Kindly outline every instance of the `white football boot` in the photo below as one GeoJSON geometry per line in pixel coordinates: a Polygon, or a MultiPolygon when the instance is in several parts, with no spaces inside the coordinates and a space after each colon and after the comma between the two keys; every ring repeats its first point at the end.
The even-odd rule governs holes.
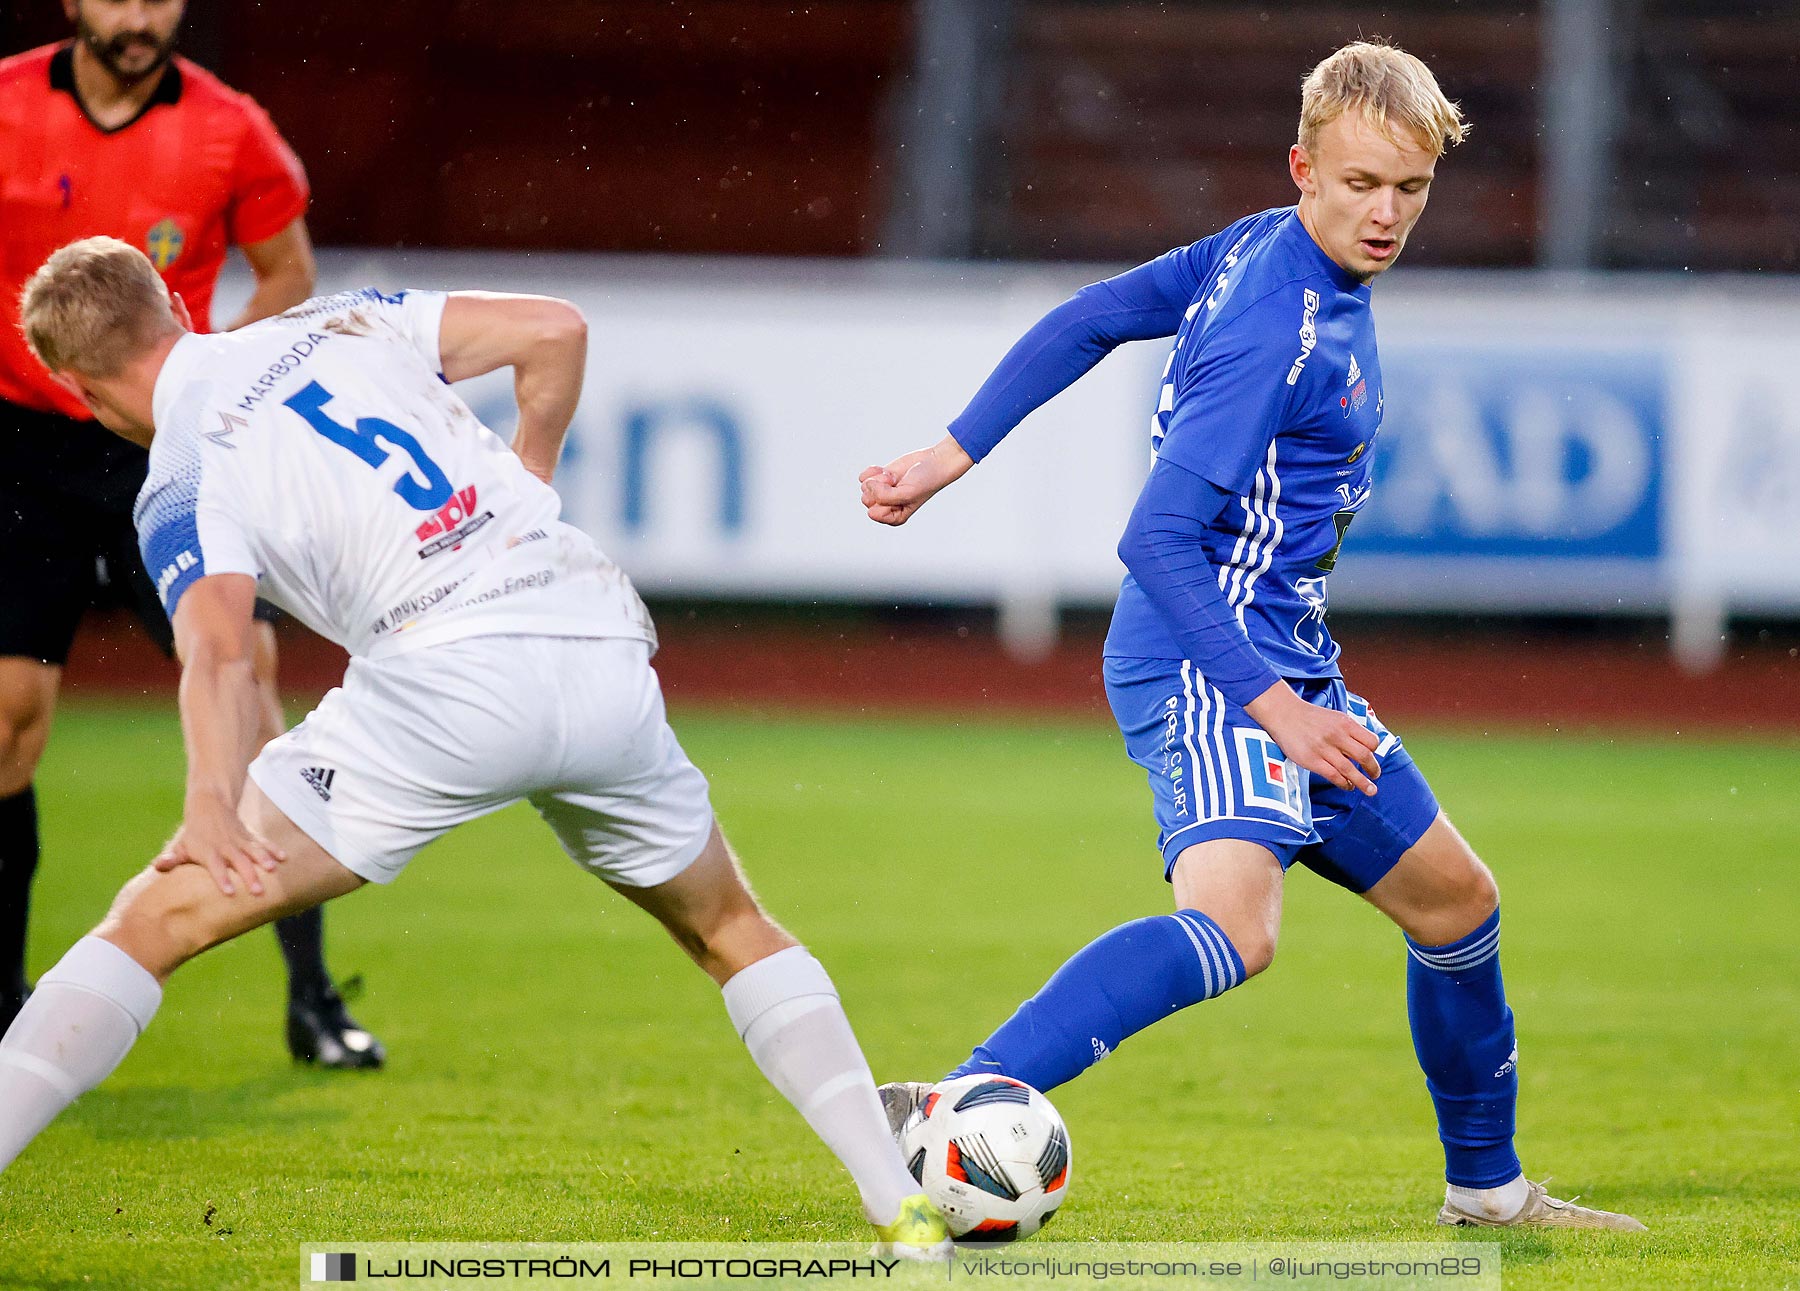
{"type": "Polygon", "coordinates": [[[1436,1217],[1438,1224],[1445,1226],[1501,1227],[1548,1227],[1636,1232],[1648,1231],[1643,1223],[1627,1215],[1578,1205],[1575,1198],[1565,1201],[1550,1197],[1546,1190],[1547,1179],[1542,1183],[1527,1181],[1527,1200],[1517,1214],[1507,1219],[1498,1219],[1470,1212],[1448,1198],[1436,1217]]]}
{"type": "Polygon", "coordinates": [[[933,1086],[930,1082],[903,1082],[886,1083],[878,1087],[878,1093],[888,1118],[890,1130],[898,1141],[906,1124],[916,1111],[933,1086]]]}

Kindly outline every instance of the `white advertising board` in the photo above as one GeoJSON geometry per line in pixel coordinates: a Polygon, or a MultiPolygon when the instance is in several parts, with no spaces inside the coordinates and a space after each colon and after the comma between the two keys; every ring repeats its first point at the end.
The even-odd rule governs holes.
{"type": "MultiPolygon", "coordinates": [[[[1044,644],[1060,605],[1108,605],[1122,573],[1113,548],[1148,464],[1148,422],[1166,346],[1128,345],[1028,420],[992,457],[898,532],[868,523],[857,501],[856,472],[936,440],[1009,345],[1049,308],[1106,268],[779,262],[482,253],[324,254],[320,290],[360,285],[535,290],[572,298],[590,320],[588,384],[559,479],[568,518],[593,532],[650,594],[996,604],[1021,647],[1044,644]]],[[[1800,291],[1739,284],[1412,272],[1377,288],[1386,406],[1375,497],[1349,536],[1331,594],[1339,608],[1673,613],[1684,655],[1699,664],[1715,653],[1730,610],[1800,612],[1800,410],[1782,397],[1783,363],[1800,342],[1800,291]]],[[[509,381],[498,375],[468,384],[467,398],[503,434],[512,423],[509,381]]]]}

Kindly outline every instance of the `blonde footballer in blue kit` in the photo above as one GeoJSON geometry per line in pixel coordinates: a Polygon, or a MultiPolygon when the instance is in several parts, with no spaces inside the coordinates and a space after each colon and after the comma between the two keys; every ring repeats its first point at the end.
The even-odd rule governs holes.
{"type": "Polygon", "coordinates": [[[189,776],[183,822],[161,856],[121,891],[108,916],[46,975],[0,1046],[0,1170],[64,1108],[116,1068],[159,1005],[163,981],[187,959],[261,924],[399,874],[419,849],[454,826],[524,798],[535,806],[571,858],[659,919],[722,990],[727,1011],[758,1066],[851,1172],[882,1251],[943,1259],[949,1239],[895,1147],[864,1058],[824,968],[758,907],[713,819],[706,782],[669,730],[651,657],[655,630],[631,583],[587,535],[563,523],[551,478],[581,390],[586,324],[568,303],[535,296],[362,290],[319,299],[234,334],[197,336],[142,252],[102,237],[57,251],[28,283],[21,317],[35,353],[111,430],[150,449],[150,472],[135,513],[142,551],[176,631],[189,776]],[[251,608],[259,592],[352,654],[345,680],[300,725],[251,758],[257,714],[250,660],[251,608]],[[514,370],[520,427],[510,448],[482,425],[447,383],[508,366],[514,370]]]}
{"type": "MultiPolygon", "coordinates": [[[[1126,571],[1105,648],[1104,683],[1129,756],[1146,772],[1158,831],[1158,858],[1177,911],[1120,925],[1082,948],[950,1075],[999,1074],[1047,1091],[1078,1076],[1137,1032],[1243,985],[1273,961],[1287,870],[1299,863],[1370,901],[1406,934],[1408,1019],[1445,1155],[1441,1224],[1643,1230],[1635,1218],[1559,1200],[1525,1177],[1515,1146],[1519,1050],[1501,973],[1498,885],[1451,824],[1405,745],[1346,684],[1326,621],[1329,582],[1350,524],[1372,494],[1384,402],[1370,284],[1396,260],[1427,201],[1439,158],[1466,127],[1424,63],[1395,47],[1358,41],[1326,57],[1304,81],[1298,136],[1288,156],[1297,204],[1260,213],[1081,292],[1046,316],[1012,349],[939,444],[862,472],[863,500],[871,520],[896,526],[993,449],[1023,418],[1124,341],[1174,337],[1150,433],[1153,465],[1117,549],[1126,571]]],[[[921,1081],[883,1086],[894,1123],[903,1124],[926,1087],[921,1081]]]]}

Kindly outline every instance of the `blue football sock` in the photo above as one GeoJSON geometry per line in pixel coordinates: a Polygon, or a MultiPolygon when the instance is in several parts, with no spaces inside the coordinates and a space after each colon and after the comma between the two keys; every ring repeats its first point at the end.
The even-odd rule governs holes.
{"type": "Polygon", "coordinates": [[[1514,1017],[1506,1003],[1499,959],[1499,910],[1472,932],[1448,945],[1426,948],[1408,937],[1408,1009],[1414,1047],[1436,1110],[1449,1184],[1473,1188],[1497,1187],[1518,1177],[1522,1170],[1513,1146],[1518,1085],[1514,1017]]]}
{"type": "Polygon", "coordinates": [[[1008,1075],[1045,1092],[1074,1078],[1115,1049],[1125,1038],[1186,1007],[1220,994],[1245,980],[1244,963],[1217,923],[1197,910],[1183,910],[1173,915],[1144,918],[1115,928],[1077,952],[951,1075],[993,1072],[1008,1075]]]}

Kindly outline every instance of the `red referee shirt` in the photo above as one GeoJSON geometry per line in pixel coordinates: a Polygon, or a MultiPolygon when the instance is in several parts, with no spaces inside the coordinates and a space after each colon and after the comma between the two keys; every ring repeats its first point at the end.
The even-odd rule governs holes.
{"type": "Polygon", "coordinates": [[[27,347],[18,326],[18,297],[26,280],[53,250],[77,238],[107,234],[145,250],[171,289],[182,294],[200,331],[211,330],[210,305],[228,246],[255,243],[277,234],[305,212],[310,191],[301,165],[259,105],[184,58],[174,58],[146,109],[127,125],[108,133],[90,121],[75,93],[71,45],[43,47],[0,61],[0,366],[0,400],[85,419],[86,408],[52,381],[27,347]]]}

